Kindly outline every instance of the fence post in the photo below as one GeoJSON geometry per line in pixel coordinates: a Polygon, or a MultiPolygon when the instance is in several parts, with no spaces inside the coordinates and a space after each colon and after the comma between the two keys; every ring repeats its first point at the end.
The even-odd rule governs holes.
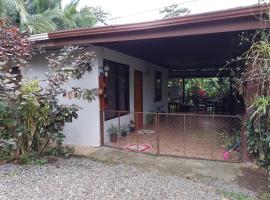
{"type": "Polygon", "coordinates": [[[184,113],[184,120],[183,124],[184,122],[183,127],[183,133],[184,131],[183,135],[184,133],[184,139],[183,137],[184,142],[184,146],[183,144],[184,148],[184,157],[186,154],[186,146],[185,148],[186,144],[186,116],[184,113]]]}
{"type": "Polygon", "coordinates": [[[156,135],[157,139],[156,137],[157,141],[156,140],[157,144],[157,155],[160,155],[160,150],[159,141],[160,143],[159,138],[159,113],[156,113],[156,135]]]}
{"type": "MultiPolygon", "coordinates": [[[[136,140],[137,148],[137,152],[139,149],[139,137],[138,139],[139,135],[139,133],[136,129],[135,135],[136,133],[136,140]]],[[[134,112],[135,119],[138,119],[138,113],[136,113],[134,112]]],[[[136,120],[135,122],[135,126],[137,129],[136,124],[136,120]]]]}
{"type": "Polygon", "coordinates": [[[120,117],[120,113],[118,110],[117,114],[118,112],[118,146],[120,149],[120,140],[121,136],[120,133],[121,135],[121,130],[120,117]]]}
{"type": "Polygon", "coordinates": [[[214,132],[215,128],[214,130],[215,123],[214,125],[215,121],[214,115],[212,115],[212,127],[210,126],[209,128],[213,129],[211,130],[212,136],[212,154],[211,157],[212,155],[212,160],[214,160],[214,132]]]}
{"type": "Polygon", "coordinates": [[[242,146],[241,150],[242,162],[246,162],[248,160],[247,145],[247,140],[246,129],[245,125],[248,117],[247,111],[244,115],[243,119],[242,117],[241,133],[240,131],[241,137],[240,135],[241,139],[241,148],[242,146]]]}
{"type": "Polygon", "coordinates": [[[100,112],[100,145],[103,146],[104,144],[104,110],[101,109],[100,112]]]}

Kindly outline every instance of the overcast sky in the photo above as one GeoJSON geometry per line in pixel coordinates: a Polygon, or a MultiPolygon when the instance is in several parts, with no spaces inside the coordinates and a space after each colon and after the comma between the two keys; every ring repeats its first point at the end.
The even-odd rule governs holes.
{"type": "MultiPolygon", "coordinates": [[[[211,12],[209,11],[219,10],[255,4],[259,1],[257,0],[80,0],[80,7],[85,5],[90,6],[100,6],[106,11],[110,13],[109,19],[116,18],[116,19],[107,21],[108,24],[118,24],[138,22],[160,19],[161,17],[158,11],[160,8],[174,4],[181,4],[181,7],[187,7],[192,13],[211,12]]],[[[71,0],[63,0],[63,5],[64,5],[71,0]]]]}

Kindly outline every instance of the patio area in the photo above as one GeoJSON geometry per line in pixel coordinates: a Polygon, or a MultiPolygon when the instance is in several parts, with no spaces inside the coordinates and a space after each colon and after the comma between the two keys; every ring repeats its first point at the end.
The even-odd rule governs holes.
{"type": "MultiPolygon", "coordinates": [[[[241,161],[241,148],[240,141],[241,121],[241,117],[237,116],[189,114],[170,114],[161,113],[159,114],[152,114],[152,121],[146,121],[145,119],[142,128],[137,128],[134,132],[130,132],[124,137],[119,134],[117,142],[113,143],[109,141],[104,145],[108,146],[115,147],[138,152],[155,154],[160,155],[167,155],[181,157],[215,160],[237,162],[241,161]],[[224,158],[224,152],[230,150],[234,145],[235,147],[229,154],[228,159],[224,158]]],[[[145,118],[149,118],[149,113],[147,114],[140,114],[145,118]]],[[[119,121],[120,127],[123,122],[119,121]]],[[[135,114],[128,114],[131,117],[135,114]]]]}

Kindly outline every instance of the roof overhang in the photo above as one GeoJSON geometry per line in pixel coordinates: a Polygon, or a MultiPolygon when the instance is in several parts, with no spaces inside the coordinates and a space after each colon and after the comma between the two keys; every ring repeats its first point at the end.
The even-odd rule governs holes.
{"type": "Polygon", "coordinates": [[[67,45],[79,45],[83,46],[96,45],[105,47],[166,67],[169,71],[169,77],[207,77],[219,75],[222,76],[229,76],[229,70],[220,72],[219,69],[226,64],[229,58],[234,58],[242,54],[235,45],[239,38],[239,34],[243,31],[251,31],[259,29],[266,29],[270,28],[269,20],[263,22],[259,19],[269,13],[268,6],[256,6],[239,8],[215,12],[199,14],[187,16],[141,23],[90,28],[62,31],[31,36],[31,39],[39,44],[43,44],[50,48],[58,48],[67,45]]]}
{"type": "Polygon", "coordinates": [[[101,44],[115,42],[152,39],[184,36],[216,33],[251,30],[265,28],[270,28],[269,21],[263,23],[257,18],[269,12],[267,6],[257,5],[259,6],[246,7],[213,12],[173,18],[140,23],[120,25],[91,28],[80,29],[63,31],[48,33],[48,39],[39,40],[39,42],[51,47],[63,46],[68,44],[75,45],[101,44]]]}

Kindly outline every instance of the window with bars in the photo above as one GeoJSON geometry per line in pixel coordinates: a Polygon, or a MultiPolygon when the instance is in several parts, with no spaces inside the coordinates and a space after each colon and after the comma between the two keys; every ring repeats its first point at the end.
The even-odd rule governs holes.
{"type": "MultiPolygon", "coordinates": [[[[104,60],[104,66],[105,68],[105,65],[108,70],[108,75],[105,94],[106,94],[108,104],[107,105],[107,110],[120,111],[129,111],[130,107],[129,96],[129,66],[124,64],[119,63],[107,60],[104,60]]],[[[105,115],[105,120],[108,120],[117,117],[117,113],[111,112],[106,112],[105,115]]]]}

